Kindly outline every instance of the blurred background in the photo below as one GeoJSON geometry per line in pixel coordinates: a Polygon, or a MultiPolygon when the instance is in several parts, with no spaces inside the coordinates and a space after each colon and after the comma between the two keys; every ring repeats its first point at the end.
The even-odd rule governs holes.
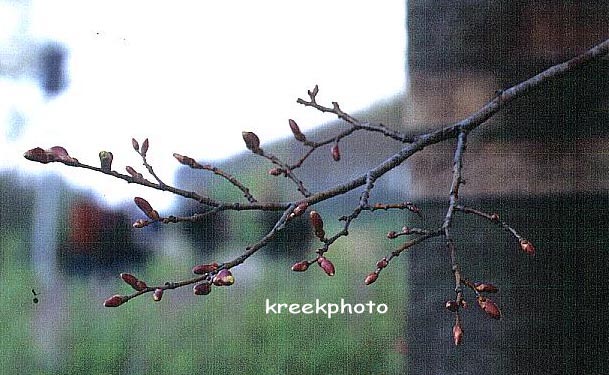
{"type": "MultiPolygon", "coordinates": [[[[271,165],[243,151],[240,130],[256,131],[265,149],[292,161],[307,151],[291,138],[286,119],[294,118],[310,139],[326,139],[346,125],[294,103],[316,84],[320,85],[319,101],[338,101],[343,109],[361,118],[413,134],[465,118],[495,96],[495,90],[507,88],[608,38],[609,5],[601,1],[388,1],[373,5],[363,1],[311,2],[300,6],[271,1],[203,5],[191,1],[169,6],[154,2],[57,2],[1,0],[0,9],[0,125],[2,131],[0,190],[0,373],[187,373],[201,372],[370,374],[601,374],[607,365],[609,339],[605,269],[608,265],[606,225],[609,181],[608,94],[609,63],[606,58],[521,98],[470,137],[461,197],[465,204],[498,214],[538,247],[535,258],[524,255],[513,237],[475,217],[458,217],[455,227],[461,265],[469,278],[499,285],[496,301],[504,313],[501,321],[490,321],[475,305],[464,312],[464,344],[456,349],[452,341],[453,316],[442,307],[454,295],[450,262],[442,241],[430,241],[397,258],[372,287],[361,286],[377,260],[398,246],[384,235],[403,226],[438,227],[445,212],[454,144],[435,145],[383,177],[371,197],[374,202],[413,201],[424,210],[422,218],[403,212],[366,213],[353,224],[349,237],[334,244],[330,256],[338,271],[331,279],[315,268],[299,275],[289,270],[290,264],[311,256],[318,245],[306,220],[295,221],[278,239],[235,271],[236,284],[200,298],[186,288],[168,292],[158,304],[142,296],[117,309],[103,308],[102,301],[112,294],[129,292],[117,274],[128,271],[153,284],[188,277],[193,264],[231,259],[270,230],[278,216],[269,212],[223,213],[204,223],[131,229],[131,223],[142,215],[132,202],[133,196],[143,196],[165,215],[197,213],[197,204],[68,167],[27,162],[21,155],[29,148],[62,145],[77,159],[96,165],[99,150],[113,151],[118,172],[128,164],[144,172],[129,140],[150,138],[149,161],[167,182],[223,200],[242,201],[241,193],[215,176],[183,168],[170,156],[174,151],[218,166],[239,178],[261,200],[295,200],[299,196],[288,180],[267,175],[271,165]],[[265,302],[310,304],[317,298],[324,302],[386,303],[388,314],[325,316],[264,315],[265,302]]],[[[361,174],[401,147],[377,135],[357,134],[341,141],[342,161],[334,162],[326,149],[312,156],[297,174],[316,192],[361,174]]],[[[356,191],[318,206],[330,234],[340,229],[339,217],[352,211],[360,194],[356,191]]]]}

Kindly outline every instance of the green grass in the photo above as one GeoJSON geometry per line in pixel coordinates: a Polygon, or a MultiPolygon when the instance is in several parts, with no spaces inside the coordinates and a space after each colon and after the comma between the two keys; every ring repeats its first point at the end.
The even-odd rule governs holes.
{"type": "MultiPolygon", "coordinates": [[[[305,273],[291,272],[289,263],[268,260],[261,254],[252,265],[235,269],[236,284],[230,287],[217,287],[206,297],[193,296],[189,287],[166,293],[161,302],[155,303],[146,295],[117,308],[104,308],[101,303],[106,296],[130,290],[118,278],[111,280],[62,277],[63,287],[57,298],[49,290],[40,296],[40,303],[32,304],[30,288],[41,281],[35,279],[28,257],[18,253],[24,246],[16,234],[2,234],[2,263],[0,305],[2,337],[0,341],[0,373],[11,373],[18,369],[20,373],[114,374],[118,373],[141,374],[245,373],[268,374],[307,374],[404,373],[404,357],[393,348],[405,335],[406,288],[405,259],[393,263],[373,286],[363,287],[362,280],[382,255],[372,239],[354,233],[348,240],[336,243],[330,256],[338,271],[334,277],[328,277],[315,264],[305,273]],[[372,302],[388,304],[387,314],[335,315],[329,320],[326,315],[268,315],[264,313],[266,298],[272,303],[324,303],[340,303],[341,298],[352,304],[372,302]]],[[[188,276],[190,260],[158,256],[137,275],[151,282],[181,274],[188,276]]]]}

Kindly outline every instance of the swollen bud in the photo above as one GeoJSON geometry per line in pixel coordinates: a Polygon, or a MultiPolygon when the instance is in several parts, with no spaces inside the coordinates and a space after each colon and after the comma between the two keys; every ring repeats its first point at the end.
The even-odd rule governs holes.
{"type": "Polygon", "coordinates": [[[152,297],[155,302],[161,301],[164,291],[163,289],[157,288],[153,293],[152,297]]]}
{"type": "Polygon", "coordinates": [[[311,211],[310,214],[310,220],[314,230],[315,235],[322,241],[325,237],[325,232],[323,228],[323,221],[320,215],[317,211],[311,211]]]}
{"type": "Polygon", "coordinates": [[[152,208],[148,201],[147,201],[143,198],[139,197],[135,197],[134,200],[135,203],[142,212],[151,219],[154,220],[158,220],[161,218],[160,217],[157,211],[152,208]]]}
{"type": "Polygon", "coordinates": [[[334,161],[340,161],[341,157],[340,152],[338,145],[338,143],[335,143],[331,148],[331,154],[334,161]]]}
{"type": "Polygon", "coordinates": [[[460,323],[456,323],[453,328],[453,336],[455,345],[457,346],[461,344],[463,337],[463,330],[460,323]]]}
{"type": "Polygon", "coordinates": [[[143,142],[141,146],[141,147],[140,151],[141,155],[145,157],[149,147],[149,141],[147,137],[143,142]]]}
{"type": "Polygon", "coordinates": [[[297,141],[304,142],[306,141],[306,137],[301,131],[299,127],[295,121],[291,119],[289,119],[289,125],[292,132],[294,136],[297,141]]]}
{"type": "Polygon", "coordinates": [[[124,296],[118,295],[113,295],[113,296],[109,298],[104,301],[104,307],[117,307],[124,303],[126,300],[124,296]]]}
{"type": "Polygon", "coordinates": [[[368,274],[364,281],[365,286],[366,285],[369,285],[373,283],[377,280],[378,276],[378,273],[375,272],[368,274]]]}
{"type": "Polygon", "coordinates": [[[231,272],[227,269],[222,269],[216,275],[213,279],[213,284],[217,286],[229,286],[233,284],[235,280],[234,277],[231,272]]]}
{"type": "Polygon", "coordinates": [[[128,173],[134,178],[139,180],[143,179],[143,175],[135,170],[134,168],[130,166],[126,166],[125,168],[128,173]]]}
{"type": "Polygon", "coordinates": [[[110,152],[105,151],[101,151],[99,154],[100,161],[101,167],[102,170],[107,172],[111,170],[111,167],[113,159],[113,154],[110,152]]]}
{"type": "Polygon", "coordinates": [[[204,282],[198,283],[193,286],[193,293],[196,295],[208,295],[211,291],[212,284],[210,282],[206,281],[204,282]]]}
{"type": "Polygon", "coordinates": [[[478,303],[481,309],[487,313],[491,318],[496,319],[500,319],[501,315],[501,313],[496,304],[491,300],[485,297],[480,296],[479,298],[478,296],[478,303]]]}
{"type": "Polygon", "coordinates": [[[475,288],[476,291],[481,292],[494,293],[498,292],[498,288],[494,285],[490,283],[482,283],[478,282],[474,284],[475,288]]]}
{"type": "Polygon", "coordinates": [[[397,238],[397,233],[394,231],[389,231],[386,236],[389,239],[393,239],[397,238]]]}
{"type": "Polygon", "coordinates": [[[214,262],[215,263],[208,264],[204,264],[198,265],[193,267],[192,272],[195,274],[204,274],[209,273],[214,271],[219,267],[218,263],[214,262]]]}
{"type": "Polygon", "coordinates": [[[121,273],[120,276],[122,280],[136,290],[139,291],[145,290],[147,288],[147,284],[143,281],[140,280],[133,275],[128,273],[121,273]]]}
{"type": "Polygon", "coordinates": [[[302,262],[298,262],[292,265],[291,270],[297,272],[303,272],[307,270],[309,265],[310,264],[306,261],[300,261],[302,262]]]}
{"type": "Polygon", "coordinates": [[[384,257],[376,263],[376,267],[380,269],[381,269],[385,268],[388,264],[388,262],[387,258],[384,257]]]}
{"type": "Polygon", "coordinates": [[[521,247],[524,252],[531,255],[535,255],[535,248],[532,243],[525,239],[521,239],[520,242],[521,247]]]}
{"type": "Polygon", "coordinates": [[[308,202],[305,201],[298,204],[293,211],[289,216],[290,219],[292,219],[303,214],[306,210],[308,207],[308,202]]]}
{"type": "Polygon", "coordinates": [[[322,256],[317,259],[319,265],[324,271],[328,276],[334,276],[335,274],[335,269],[333,263],[326,258],[322,256]]]}
{"type": "Polygon", "coordinates": [[[273,176],[278,176],[285,172],[284,171],[284,170],[276,167],[269,170],[268,173],[273,176]]]}
{"type": "Polygon", "coordinates": [[[140,150],[138,141],[134,138],[132,138],[132,146],[135,151],[139,153],[139,149],[140,150]]]}
{"type": "Polygon", "coordinates": [[[260,141],[258,137],[255,133],[251,132],[244,132],[246,131],[242,132],[242,136],[247,148],[251,151],[255,153],[257,153],[261,151],[260,146],[260,141]]]}

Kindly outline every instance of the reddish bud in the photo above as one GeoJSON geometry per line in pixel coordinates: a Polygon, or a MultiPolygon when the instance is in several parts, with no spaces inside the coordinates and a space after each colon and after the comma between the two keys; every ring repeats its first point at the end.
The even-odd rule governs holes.
{"type": "Polygon", "coordinates": [[[271,168],[268,173],[271,175],[276,176],[278,176],[285,172],[284,171],[284,170],[280,168],[271,168]]]}
{"type": "Polygon", "coordinates": [[[142,174],[137,172],[134,168],[130,166],[126,166],[125,168],[126,170],[133,178],[138,179],[143,179],[143,175],[142,174]]]}
{"type": "Polygon", "coordinates": [[[376,267],[381,269],[385,268],[388,264],[388,262],[387,258],[384,257],[376,263],[376,267]]]}
{"type": "Polygon", "coordinates": [[[174,158],[176,158],[181,164],[186,165],[192,168],[200,168],[200,165],[192,158],[175,153],[173,153],[174,158]]]}
{"type": "Polygon", "coordinates": [[[161,218],[160,217],[157,211],[152,208],[148,201],[147,201],[143,198],[139,197],[135,197],[134,200],[135,203],[142,212],[151,219],[154,220],[158,220],[161,218]]]}
{"type": "Polygon", "coordinates": [[[308,203],[306,202],[302,202],[298,204],[290,215],[290,219],[294,218],[301,215],[305,212],[308,207],[308,203]]]}
{"type": "Polygon", "coordinates": [[[147,288],[147,284],[144,281],[140,280],[131,274],[127,273],[121,273],[120,276],[122,280],[136,290],[139,291],[145,290],[147,288]]]}
{"type": "Polygon", "coordinates": [[[155,302],[161,301],[162,298],[164,293],[164,290],[160,288],[157,288],[153,293],[152,297],[155,302]]]}
{"type": "Polygon", "coordinates": [[[521,247],[524,252],[531,255],[535,255],[535,248],[532,243],[525,239],[521,239],[520,242],[521,247]]]}
{"type": "Polygon", "coordinates": [[[221,269],[216,275],[213,279],[213,284],[219,286],[229,286],[233,284],[234,284],[235,279],[231,272],[227,269],[221,269]]]}
{"type": "Polygon", "coordinates": [[[77,159],[70,157],[66,149],[60,146],[54,146],[49,149],[45,150],[39,147],[34,148],[29,150],[24,153],[24,157],[29,160],[39,162],[44,164],[52,162],[62,162],[67,164],[71,164],[78,163],[77,159]]]}
{"type": "Polygon", "coordinates": [[[446,302],[445,307],[448,311],[455,312],[458,310],[459,306],[459,305],[456,301],[452,300],[450,300],[446,302]]]}
{"type": "Polygon", "coordinates": [[[374,272],[366,276],[364,283],[365,285],[369,285],[373,283],[377,280],[378,276],[378,273],[374,272]]]}
{"type": "Polygon", "coordinates": [[[498,222],[500,219],[499,215],[496,213],[494,213],[490,215],[490,220],[494,222],[498,222]]]}
{"type": "Polygon", "coordinates": [[[132,138],[132,146],[135,151],[139,153],[139,149],[140,149],[138,141],[134,138],[132,138]]]}
{"type": "Polygon", "coordinates": [[[310,214],[310,220],[314,230],[316,236],[322,241],[325,237],[325,232],[323,228],[323,221],[320,214],[316,211],[311,211],[310,214]]]}
{"type": "Polygon", "coordinates": [[[101,151],[99,154],[101,169],[104,171],[110,171],[113,159],[113,154],[110,152],[105,151],[101,151]]]}
{"type": "Polygon", "coordinates": [[[501,315],[501,313],[499,309],[495,303],[491,300],[485,297],[480,296],[479,298],[478,296],[478,303],[481,309],[487,313],[491,318],[496,319],[500,319],[501,315]]]}
{"type": "Polygon", "coordinates": [[[455,345],[457,346],[461,344],[463,337],[463,330],[460,323],[456,323],[453,328],[453,336],[455,345]]]}
{"type": "Polygon", "coordinates": [[[391,231],[389,232],[388,232],[386,236],[387,236],[388,239],[393,239],[397,238],[397,233],[395,231],[391,231]]]}
{"type": "Polygon", "coordinates": [[[328,276],[334,276],[335,274],[335,268],[332,262],[326,258],[322,256],[317,259],[319,265],[324,271],[328,276]]]}
{"type": "Polygon", "coordinates": [[[196,295],[208,295],[211,291],[212,284],[210,282],[206,281],[204,282],[198,283],[193,286],[193,293],[196,295]]]}
{"type": "Polygon", "coordinates": [[[117,307],[126,302],[126,300],[124,296],[118,295],[112,295],[114,296],[110,297],[104,301],[103,305],[105,306],[103,307],[117,307]]]}
{"type": "Polygon", "coordinates": [[[468,307],[468,303],[463,299],[462,298],[459,302],[461,307],[465,309],[468,307]]]}
{"type": "Polygon", "coordinates": [[[251,151],[257,154],[260,150],[260,141],[258,137],[255,133],[251,132],[244,132],[246,131],[242,132],[242,136],[247,148],[251,151]]]}
{"type": "Polygon", "coordinates": [[[475,290],[479,292],[495,293],[498,292],[498,288],[494,285],[490,283],[481,283],[477,282],[476,284],[475,282],[475,290]]]}
{"type": "Polygon", "coordinates": [[[38,147],[29,150],[24,153],[24,157],[29,160],[39,162],[45,164],[54,161],[49,158],[49,155],[42,148],[38,147]]]}
{"type": "Polygon", "coordinates": [[[298,262],[292,265],[291,270],[297,272],[303,272],[307,270],[309,265],[310,264],[306,261],[300,261],[302,262],[298,262]]]}
{"type": "Polygon", "coordinates": [[[214,271],[219,267],[218,263],[214,262],[215,263],[208,264],[204,264],[198,265],[193,267],[192,272],[195,274],[204,274],[209,273],[214,271]]]}
{"type": "Polygon", "coordinates": [[[147,137],[143,142],[141,146],[140,152],[142,156],[146,156],[146,154],[148,150],[149,146],[149,141],[147,137]]]}
{"type": "Polygon", "coordinates": [[[289,119],[289,125],[292,132],[296,140],[301,141],[299,142],[304,142],[306,141],[306,137],[301,131],[299,127],[295,121],[291,119],[289,119]]]}
{"type": "Polygon", "coordinates": [[[331,148],[331,154],[334,161],[340,161],[341,157],[340,152],[338,145],[338,143],[335,143],[331,148]]]}

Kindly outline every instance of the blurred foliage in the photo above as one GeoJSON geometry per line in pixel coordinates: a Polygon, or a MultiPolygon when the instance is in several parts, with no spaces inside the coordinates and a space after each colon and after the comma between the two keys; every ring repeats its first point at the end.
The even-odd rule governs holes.
{"type": "MultiPolygon", "coordinates": [[[[87,278],[61,278],[62,290],[41,290],[38,305],[32,302],[31,288],[38,284],[24,243],[29,233],[2,232],[1,306],[0,373],[42,373],[101,374],[118,373],[141,374],[151,373],[166,374],[220,373],[301,374],[404,373],[403,345],[405,332],[406,287],[405,258],[393,263],[373,286],[364,287],[362,280],[389,248],[380,249],[385,228],[374,233],[359,229],[335,245],[329,255],[338,270],[336,276],[328,277],[315,264],[305,273],[292,272],[288,263],[271,259],[262,254],[250,264],[235,269],[236,284],[231,287],[216,287],[208,297],[193,296],[189,287],[167,292],[161,302],[155,303],[146,295],[117,308],[103,308],[102,300],[113,293],[127,293],[130,289],[117,278],[109,280],[94,276],[87,278]],[[316,303],[341,303],[341,298],[353,305],[370,301],[388,306],[388,313],[333,315],[331,319],[324,315],[265,314],[265,303],[316,303]],[[54,351],[58,357],[55,361],[47,356],[54,351]]],[[[145,268],[134,273],[151,283],[177,274],[187,277],[193,260],[191,256],[164,256],[153,257],[145,268]]],[[[356,225],[361,229],[372,225],[370,216],[356,225]]],[[[226,248],[237,246],[231,242],[226,248]]]]}

